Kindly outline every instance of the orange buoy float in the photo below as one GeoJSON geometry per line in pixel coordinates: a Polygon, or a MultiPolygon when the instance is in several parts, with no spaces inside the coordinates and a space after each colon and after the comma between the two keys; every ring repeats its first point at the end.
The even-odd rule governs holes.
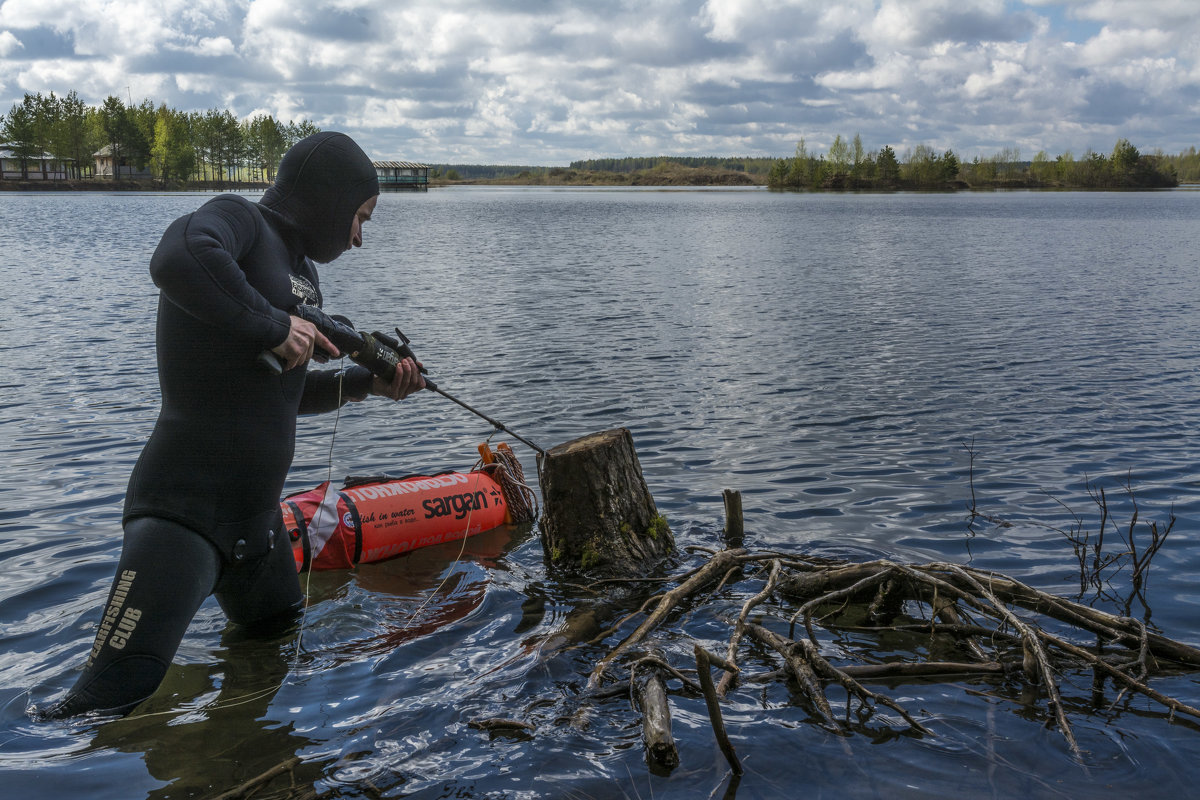
{"type": "Polygon", "coordinates": [[[354,483],[338,488],[328,481],[311,490],[289,496],[282,503],[285,524],[291,537],[298,569],[348,569],[357,564],[384,560],[417,548],[457,540],[502,525],[507,511],[503,494],[494,479],[480,471],[466,473],[456,472],[354,483]]]}
{"type": "Polygon", "coordinates": [[[401,477],[348,478],[340,488],[327,481],[312,489],[285,497],[281,505],[298,570],[349,569],[360,563],[382,561],[422,547],[463,539],[509,522],[530,520],[533,516],[510,511],[514,494],[511,484],[515,481],[526,493],[519,466],[504,444],[498,446],[510,459],[506,468],[483,444],[484,467],[467,472],[451,472],[401,477]],[[512,476],[512,464],[518,474],[512,476]]]}

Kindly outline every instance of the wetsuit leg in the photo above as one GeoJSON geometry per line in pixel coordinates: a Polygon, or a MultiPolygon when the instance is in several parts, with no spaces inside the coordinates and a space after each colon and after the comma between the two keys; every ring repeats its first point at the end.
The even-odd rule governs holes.
{"type": "Polygon", "coordinates": [[[83,671],[67,697],[41,715],[47,718],[60,718],[91,711],[124,714],[154,693],[164,676],[195,613],[213,589],[222,568],[218,552],[206,539],[182,525],[156,517],[141,517],[129,521],[125,526],[123,552],[104,608],[95,642],[83,671]]]}
{"type": "Polygon", "coordinates": [[[274,546],[261,558],[228,564],[214,590],[217,600],[230,620],[251,629],[252,633],[271,634],[293,622],[304,601],[291,544],[280,518],[273,536],[274,546]]]}

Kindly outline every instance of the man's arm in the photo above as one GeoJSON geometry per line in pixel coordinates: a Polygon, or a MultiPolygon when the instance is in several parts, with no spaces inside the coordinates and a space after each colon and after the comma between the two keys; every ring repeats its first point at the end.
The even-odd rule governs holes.
{"type": "Polygon", "coordinates": [[[388,383],[373,375],[366,368],[356,365],[340,370],[310,370],[306,375],[304,391],[299,410],[301,414],[325,413],[334,410],[349,401],[358,402],[370,395],[376,395],[398,401],[424,388],[425,384],[418,367],[411,359],[403,359],[399,364],[392,380],[388,383]]]}
{"type": "MultiPolygon", "coordinates": [[[[262,220],[248,200],[234,196],[214,198],[196,211],[175,221],[167,228],[151,260],[150,273],[155,283],[172,302],[193,316],[238,336],[258,342],[267,349],[283,346],[294,358],[304,347],[303,341],[288,342],[293,336],[291,319],[286,311],[273,307],[248,281],[237,261],[251,250],[261,233],[262,220]]],[[[303,340],[305,332],[296,334],[303,340]]]]}

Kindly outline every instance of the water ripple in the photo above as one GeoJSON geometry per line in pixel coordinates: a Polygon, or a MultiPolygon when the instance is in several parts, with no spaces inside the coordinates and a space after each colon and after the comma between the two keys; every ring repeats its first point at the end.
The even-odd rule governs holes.
{"type": "MultiPolygon", "coordinates": [[[[369,330],[400,325],[443,387],[546,447],[610,426],[631,428],[648,484],[682,544],[714,544],[723,525],[722,489],[741,489],[751,546],[796,546],[832,556],[964,561],[1013,573],[1052,591],[1078,592],[1077,566],[1059,528],[1094,516],[1094,487],[1104,486],[1116,518],[1130,520],[1132,486],[1143,520],[1179,517],[1149,583],[1156,621],[1187,641],[1200,641],[1194,574],[1200,569],[1200,407],[1200,284],[1194,278],[1200,193],[776,196],[765,193],[480,189],[382,197],[364,247],[322,270],[327,304],[369,330]],[[970,502],[1014,525],[966,527],[970,502]]],[[[61,792],[91,797],[172,796],[204,791],[216,774],[230,786],[299,752],[303,779],[347,796],[377,794],[704,797],[724,782],[701,701],[678,697],[676,723],[687,766],[668,779],[646,773],[633,715],[613,711],[577,717],[581,682],[597,652],[586,648],[547,659],[539,648],[566,626],[581,625],[580,599],[545,578],[536,530],[506,529],[478,540],[344,573],[313,576],[299,655],[295,639],[240,642],[210,600],[192,625],[151,715],[101,726],[35,725],[24,716],[26,703],[66,690],[87,649],[120,548],[119,511],[129,471],[153,424],[158,403],[152,338],[156,294],[145,267],[160,230],[203,196],[26,194],[0,197],[1,276],[24,297],[0,307],[5,382],[0,399],[0,430],[7,445],[0,491],[0,765],[13,792],[28,794],[49,775],[61,792]],[[535,726],[529,734],[494,736],[468,726],[474,718],[517,713],[535,726]],[[36,248],[18,233],[32,217],[45,226],[36,248]],[[121,230],[97,253],[93,230],[121,230]],[[54,331],[29,342],[24,331],[54,331]]],[[[1089,772],[1082,772],[1020,696],[983,684],[908,687],[939,736],[921,741],[876,730],[872,747],[823,734],[783,687],[730,700],[727,723],[749,770],[742,794],[781,797],[802,782],[816,792],[881,796],[1057,794],[1063,783],[1108,794],[1154,786],[1182,797],[1200,737],[1137,706],[1115,720],[1080,708],[1089,772]]],[[[332,474],[468,468],[491,426],[430,394],[390,407],[368,403],[302,422],[288,491],[311,487],[332,474]]],[[[721,650],[722,621],[699,614],[688,629],[721,650]]],[[[1170,677],[1163,690],[1195,694],[1188,677],[1170,677]]],[[[531,455],[518,448],[527,476],[537,474],[531,455]]],[[[691,643],[668,641],[681,664],[691,643]]]]}

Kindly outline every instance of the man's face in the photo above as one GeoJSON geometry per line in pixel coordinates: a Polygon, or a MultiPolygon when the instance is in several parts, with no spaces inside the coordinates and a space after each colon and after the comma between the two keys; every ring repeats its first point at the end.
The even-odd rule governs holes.
{"type": "Polygon", "coordinates": [[[346,250],[362,246],[362,224],[371,219],[375,207],[379,196],[377,195],[370,198],[360,206],[355,215],[351,228],[349,241],[346,250]]]}

